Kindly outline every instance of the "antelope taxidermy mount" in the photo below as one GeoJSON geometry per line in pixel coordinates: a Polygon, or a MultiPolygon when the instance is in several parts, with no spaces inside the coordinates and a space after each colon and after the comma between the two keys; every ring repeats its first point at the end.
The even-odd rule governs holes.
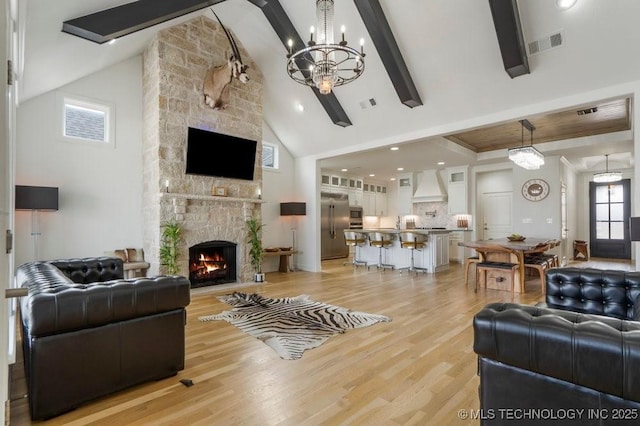
{"type": "Polygon", "coordinates": [[[220,20],[216,13],[211,9],[212,12],[227,36],[232,52],[228,55],[226,64],[209,68],[205,76],[203,87],[204,98],[205,104],[214,109],[224,109],[228,106],[229,100],[229,86],[234,77],[243,83],[249,82],[249,77],[246,72],[249,66],[243,65],[241,55],[233,37],[220,20]]]}

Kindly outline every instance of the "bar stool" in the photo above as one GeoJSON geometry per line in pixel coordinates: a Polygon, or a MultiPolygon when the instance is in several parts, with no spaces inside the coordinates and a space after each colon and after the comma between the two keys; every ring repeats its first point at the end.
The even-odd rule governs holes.
{"type": "Polygon", "coordinates": [[[382,269],[384,271],[385,268],[394,269],[394,265],[382,263],[382,253],[383,247],[386,251],[393,243],[394,235],[392,234],[377,232],[369,232],[369,238],[370,246],[379,248],[379,261],[377,265],[376,265],[378,269],[382,269]]]}
{"type": "Polygon", "coordinates": [[[413,271],[419,272],[420,271],[427,272],[427,268],[417,267],[414,266],[414,251],[423,249],[426,244],[427,236],[423,234],[418,233],[409,231],[403,231],[399,233],[400,244],[401,248],[405,248],[411,250],[411,260],[409,268],[403,268],[399,271],[406,269],[410,273],[413,271]]]}
{"type": "Polygon", "coordinates": [[[367,236],[365,233],[354,231],[344,230],[345,241],[347,246],[354,246],[354,254],[352,262],[344,262],[344,265],[351,263],[354,267],[360,266],[364,266],[369,268],[367,262],[365,261],[358,260],[358,247],[362,247],[366,244],[367,236]]]}

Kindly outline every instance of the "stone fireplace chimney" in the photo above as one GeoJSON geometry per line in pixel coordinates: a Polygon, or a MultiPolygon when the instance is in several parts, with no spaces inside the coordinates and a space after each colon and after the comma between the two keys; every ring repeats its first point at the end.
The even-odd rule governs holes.
{"type": "Polygon", "coordinates": [[[149,274],[163,273],[159,260],[161,225],[173,219],[182,227],[182,243],[179,259],[180,275],[189,276],[188,259],[188,248],[206,241],[221,240],[237,243],[237,281],[250,281],[254,275],[249,260],[245,219],[261,216],[261,200],[257,197],[262,184],[261,154],[262,150],[262,75],[235,36],[245,64],[249,66],[250,82],[243,84],[234,79],[230,86],[230,103],[226,110],[213,110],[204,104],[202,84],[208,67],[226,64],[225,54],[230,49],[227,39],[219,24],[205,17],[197,17],[187,22],[159,32],[144,52],[143,64],[143,148],[144,248],[151,266],[149,274]],[[219,178],[185,174],[185,158],[188,126],[258,141],[253,181],[219,178]],[[226,188],[227,197],[213,195],[213,187],[226,188]]]}

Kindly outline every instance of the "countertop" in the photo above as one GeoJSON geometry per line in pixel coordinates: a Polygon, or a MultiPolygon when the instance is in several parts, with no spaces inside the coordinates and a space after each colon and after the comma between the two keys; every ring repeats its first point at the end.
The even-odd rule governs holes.
{"type": "Polygon", "coordinates": [[[394,228],[367,228],[363,229],[348,229],[352,231],[367,233],[368,232],[378,232],[392,234],[397,234],[401,232],[414,232],[420,234],[426,234],[449,233],[453,231],[449,229],[403,229],[399,230],[394,228]]]}

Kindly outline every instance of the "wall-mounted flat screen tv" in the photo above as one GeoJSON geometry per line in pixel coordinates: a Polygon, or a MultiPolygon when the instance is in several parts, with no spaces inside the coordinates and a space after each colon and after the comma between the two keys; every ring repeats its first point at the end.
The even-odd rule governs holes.
{"type": "Polygon", "coordinates": [[[200,129],[188,127],[186,163],[186,173],[191,174],[249,180],[253,180],[257,142],[255,141],[200,129]]]}

